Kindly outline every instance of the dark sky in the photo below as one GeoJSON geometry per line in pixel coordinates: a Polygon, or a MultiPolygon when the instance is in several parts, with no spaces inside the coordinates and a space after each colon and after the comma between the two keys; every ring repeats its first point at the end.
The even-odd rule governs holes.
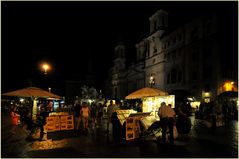
{"type": "Polygon", "coordinates": [[[1,74],[1,87],[2,92],[22,88],[27,86],[31,83],[36,86],[40,87],[43,79],[43,73],[38,67],[43,60],[49,62],[53,67],[48,76],[54,84],[53,88],[61,94],[64,86],[64,80],[74,80],[81,79],[88,71],[89,58],[93,64],[92,71],[93,75],[97,78],[97,86],[107,75],[108,69],[112,64],[112,60],[116,44],[121,40],[125,43],[127,48],[126,54],[128,62],[135,58],[135,44],[148,35],[149,31],[149,23],[148,19],[157,9],[164,9],[170,13],[169,25],[176,26],[198,14],[206,14],[212,10],[231,12],[236,13],[230,9],[235,8],[235,3],[209,2],[201,2],[197,3],[193,2],[135,2],[73,2],[24,2],[1,2],[2,13],[1,24],[2,33],[1,56],[1,74]]]}

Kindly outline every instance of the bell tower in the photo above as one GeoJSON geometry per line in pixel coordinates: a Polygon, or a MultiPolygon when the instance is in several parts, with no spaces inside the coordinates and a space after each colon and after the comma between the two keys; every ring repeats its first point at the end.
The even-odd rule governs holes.
{"type": "Polygon", "coordinates": [[[150,34],[152,34],[157,31],[158,31],[160,32],[160,36],[162,36],[162,35],[165,31],[165,30],[168,26],[168,12],[167,12],[163,10],[159,10],[149,18],[150,24],[150,34]]]}
{"type": "Polygon", "coordinates": [[[123,42],[119,42],[119,44],[115,47],[114,52],[114,66],[115,72],[118,72],[125,69],[125,64],[126,66],[125,61],[126,63],[125,54],[125,44],[124,46],[123,42]]]}

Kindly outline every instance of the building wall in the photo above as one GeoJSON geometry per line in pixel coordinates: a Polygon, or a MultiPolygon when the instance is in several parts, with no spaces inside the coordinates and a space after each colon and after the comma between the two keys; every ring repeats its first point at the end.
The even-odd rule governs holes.
{"type": "Polygon", "coordinates": [[[219,87],[222,87],[225,81],[229,79],[233,80],[237,83],[237,77],[231,78],[222,68],[224,67],[222,62],[223,60],[221,55],[224,54],[222,50],[222,40],[219,38],[221,33],[218,27],[221,21],[214,13],[208,15],[203,17],[199,17],[188,22],[173,30],[168,30],[168,13],[164,11],[160,10],[149,18],[150,28],[150,35],[136,44],[136,54],[137,52],[136,64],[125,69],[125,71],[120,73],[122,78],[117,81],[122,84],[119,97],[124,97],[133,91],[146,86],[150,86],[164,90],[170,92],[174,92],[177,90],[184,90],[189,92],[191,96],[195,97],[199,100],[203,100],[203,92],[210,92],[212,100],[219,94],[219,87]],[[150,85],[150,77],[154,78],[154,84],[150,85]],[[140,63],[141,61],[142,65],[136,65],[140,63]],[[143,69],[139,68],[143,65],[143,69]],[[139,71],[134,71],[138,69],[139,71]]]}

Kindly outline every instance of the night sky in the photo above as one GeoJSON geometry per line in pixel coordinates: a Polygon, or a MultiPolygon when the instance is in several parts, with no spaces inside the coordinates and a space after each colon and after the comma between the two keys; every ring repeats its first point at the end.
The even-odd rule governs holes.
{"type": "Polygon", "coordinates": [[[52,83],[53,90],[60,95],[64,94],[64,80],[80,80],[88,71],[88,62],[92,61],[92,73],[97,79],[95,87],[100,87],[101,83],[106,77],[109,69],[112,65],[112,61],[114,52],[114,48],[120,40],[124,42],[127,48],[126,52],[127,62],[131,63],[134,59],[136,55],[135,44],[145,37],[149,34],[149,18],[153,13],[159,9],[164,9],[170,13],[169,24],[173,29],[187,20],[197,15],[205,15],[212,10],[225,11],[225,16],[235,16],[237,3],[215,2],[162,2],[158,1],[152,2],[82,2],[29,2],[1,2],[2,19],[1,24],[1,42],[1,91],[5,92],[29,86],[31,84],[38,87],[42,87],[43,73],[40,69],[40,63],[46,61],[50,63],[53,68],[49,73],[48,76],[52,83]]]}

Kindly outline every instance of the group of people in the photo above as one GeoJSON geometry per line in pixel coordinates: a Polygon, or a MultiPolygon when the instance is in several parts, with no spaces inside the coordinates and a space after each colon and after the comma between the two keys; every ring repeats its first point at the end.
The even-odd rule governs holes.
{"type": "MultiPolygon", "coordinates": [[[[101,122],[103,118],[103,111],[105,106],[106,108],[106,103],[102,104],[102,103],[95,104],[97,103],[91,103],[91,105],[85,102],[82,102],[82,104],[78,103],[75,103],[74,107],[75,127],[76,130],[81,130],[81,129],[85,132],[87,132],[89,127],[89,122],[91,127],[95,126],[97,127],[101,125],[101,122]]],[[[164,143],[168,142],[166,136],[168,131],[169,133],[169,141],[172,145],[174,142],[174,134],[173,130],[175,125],[176,125],[176,114],[174,110],[169,103],[167,106],[165,102],[162,102],[160,107],[158,111],[158,114],[160,118],[160,120],[162,131],[162,142],[164,143]]],[[[113,134],[114,135],[117,129],[116,128],[114,124],[115,122],[116,110],[120,108],[122,103],[118,102],[117,101],[114,105],[112,100],[111,100],[107,108],[107,127],[106,132],[109,133],[110,127],[111,126],[112,126],[113,134]]],[[[12,121],[13,126],[12,129],[12,133],[15,133],[17,125],[19,124],[20,116],[17,111],[15,107],[10,113],[12,121]]],[[[39,115],[42,118],[40,126],[41,132],[41,137],[43,137],[43,128],[46,123],[47,112],[42,110],[44,109],[42,108],[39,115]]],[[[31,117],[25,116],[24,120],[28,128],[33,126],[33,122],[26,119],[31,119],[31,117]]],[[[142,113],[142,103],[139,103],[138,109],[140,113],[141,111],[142,113]]]]}
{"type": "Polygon", "coordinates": [[[29,140],[33,139],[32,136],[32,135],[36,133],[38,128],[40,130],[40,134],[39,138],[40,140],[44,140],[44,136],[45,132],[44,131],[44,127],[46,124],[46,119],[49,115],[50,111],[48,108],[41,104],[39,105],[40,111],[38,111],[36,115],[36,119],[34,118],[32,118],[32,111],[27,106],[23,107],[12,106],[12,107],[9,112],[10,117],[11,121],[11,134],[14,134],[12,135],[19,133],[16,131],[21,130],[18,128],[20,128],[27,134],[27,138],[25,139],[29,140]]]}
{"type": "MultiPolygon", "coordinates": [[[[87,130],[89,126],[89,118],[91,118],[91,123],[100,124],[103,116],[103,107],[105,106],[100,103],[97,105],[93,102],[90,106],[85,102],[83,102],[81,106],[78,102],[75,106],[75,120],[76,130],[79,130],[81,122],[83,123],[83,130],[87,130]]],[[[174,126],[176,126],[176,114],[174,110],[169,103],[167,106],[165,102],[162,102],[160,107],[158,111],[158,114],[160,118],[160,120],[162,131],[162,142],[165,143],[167,142],[167,134],[169,131],[169,142],[170,144],[174,144],[174,126]]],[[[106,132],[109,133],[110,128],[112,125],[112,131],[113,136],[118,133],[117,131],[119,130],[116,123],[115,119],[116,114],[116,110],[120,108],[120,102],[116,102],[116,104],[113,104],[113,101],[110,101],[110,103],[107,108],[107,127],[106,132]]],[[[142,104],[139,104],[139,110],[141,113],[142,109],[142,104]]]]}

